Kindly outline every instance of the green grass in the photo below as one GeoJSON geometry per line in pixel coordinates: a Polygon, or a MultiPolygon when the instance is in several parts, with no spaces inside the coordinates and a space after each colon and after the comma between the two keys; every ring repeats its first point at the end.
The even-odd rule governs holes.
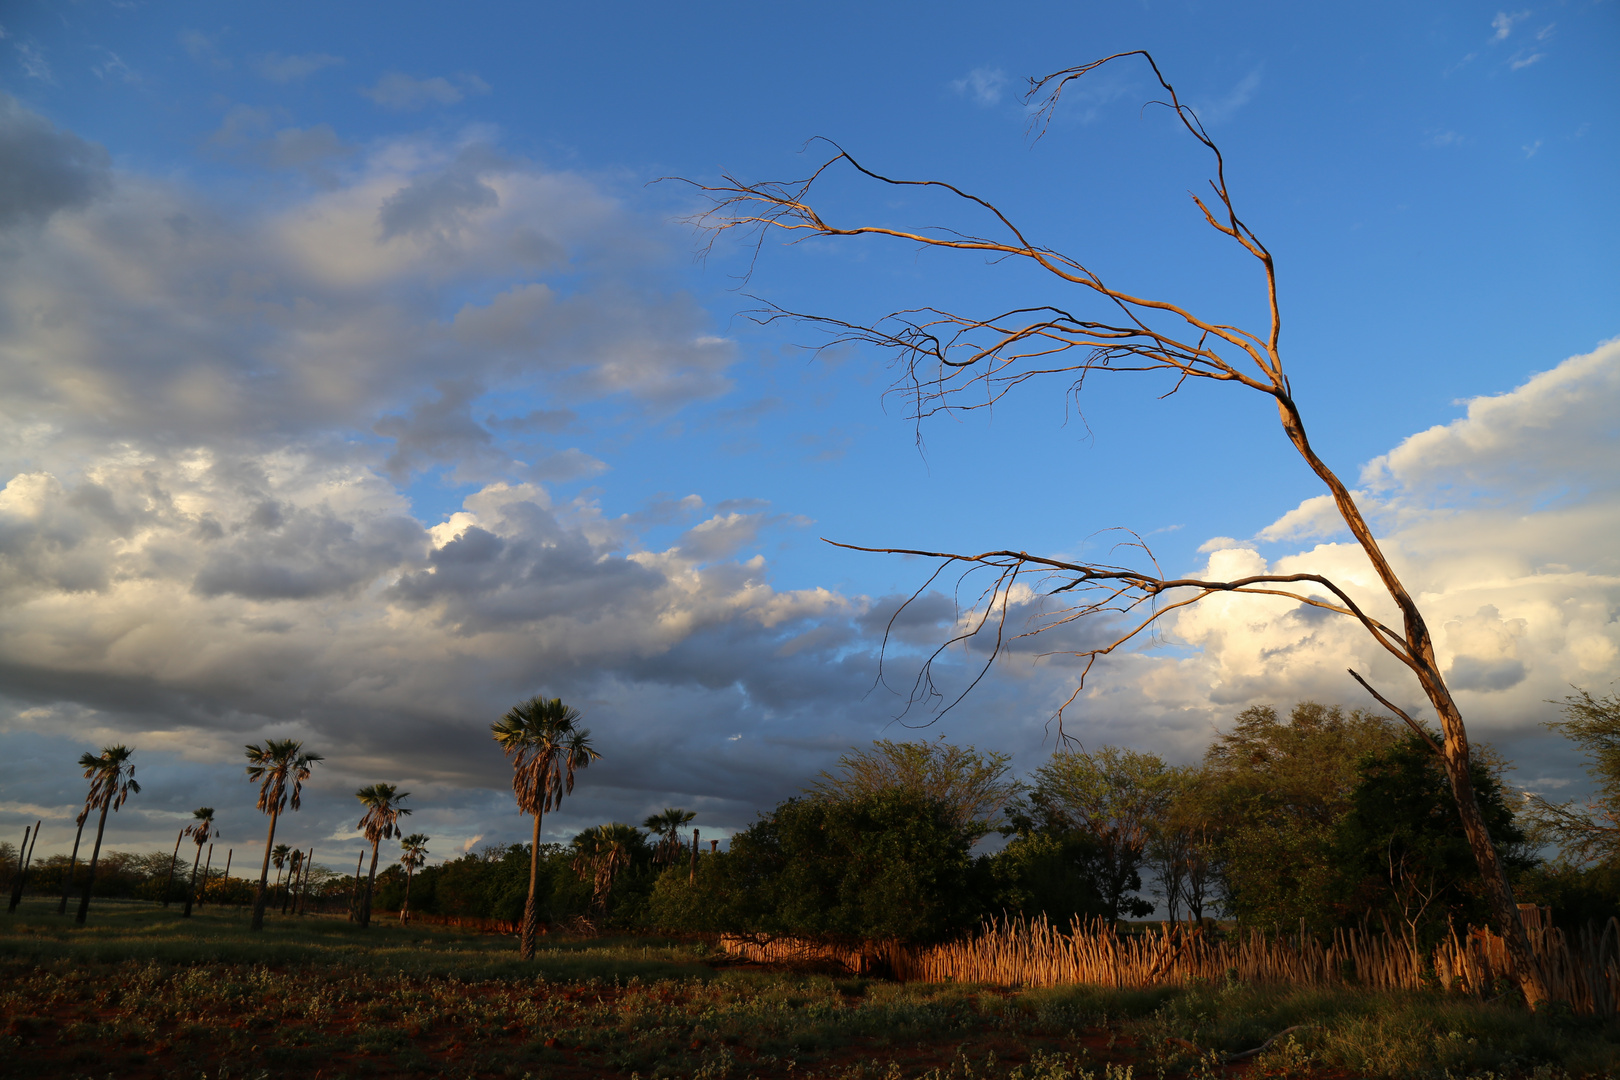
{"type": "Polygon", "coordinates": [[[0,925],[0,1069],[16,1077],[189,1078],[491,1077],[796,1078],[839,1080],[1111,1080],[1218,1076],[1222,1053],[1252,1049],[1288,1026],[1311,1025],[1260,1057],[1247,1076],[1537,1078],[1608,1075],[1620,1054],[1620,1028],[1454,997],[1226,986],[1129,992],[1083,987],[1022,991],[967,985],[907,984],[727,966],[701,943],[651,939],[543,939],[535,962],[520,962],[513,938],[380,922],[363,931],[338,917],[270,918],[261,934],[247,931],[247,911],[207,908],[189,920],[155,905],[99,903],[82,929],[43,902],[32,902],[0,925]]]}

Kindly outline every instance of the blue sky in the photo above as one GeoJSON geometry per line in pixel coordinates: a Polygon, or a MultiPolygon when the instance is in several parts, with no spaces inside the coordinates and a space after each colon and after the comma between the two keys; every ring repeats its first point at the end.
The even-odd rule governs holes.
{"type": "MultiPolygon", "coordinates": [[[[0,825],[71,817],[79,780],[54,764],[113,738],[135,743],[156,782],[128,811],[121,843],[155,841],[198,801],[241,802],[237,747],[267,733],[300,735],[331,758],[302,826],[322,842],[353,834],[347,791],[378,778],[406,783],[444,849],[518,837],[500,761],[482,732],[507,704],[541,690],[580,702],[608,755],[555,830],[687,804],[720,833],[797,788],[849,744],[896,733],[897,699],[871,689],[882,622],[926,574],[918,562],[834,550],[820,542],[1081,554],[1115,526],[1142,533],[1169,571],[1317,565],[1357,579],[1356,555],[1313,514],[1317,488],[1258,396],[1126,376],[1068,400],[1060,384],[1032,387],[987,413],[912,425],[883,358],[849,350],[810,354],[811,330],[747,320],[757,300],[858,321],[921,304],[974,309],[1072,301],[1016,269],[878,242],[699,251],[693,189],[658,177],[792,179],[818,165],[822,136],[890,175],[945,179],[992,200],[1045,244],[1089,259],[1110,280],[1251,326],[1263,318],[1256,276],[1203,228],[1187,195],[1208,177],[1207,160],[1159,109],[1140,63],[1100,71],[1036,143],[1028,136],[1024,79],[1124,49],[1148,48],[1224,149],[1236,204],[1280,264],[1285,356],[1316,447],[1367,495],[1381,532],[1428,603],[1473,725],[1521,760],[1518,782],[1550,792],[1579,790],[1579,762],[1537,726],[1570,683],[1607,688],[1620,653],[1615,481],[1620,260],[1615,259],[1619,10],[1613,2],[1540,5],[1028,5],[997,19],[975,4],[667,7],[19,3],[0,18],[5,165],[17,179],[1,192],[0,615],[0,825]]],[[[1072,731],[1189,760],[1245,704],[1315,698],[1363,704],[1341,672],[1366,644],[1276,612],[1211,606],[1099,673],[1072,731]]],[[[1046,720],[1072,688],[1072,667],[1019,655],[931,734],[1012,752],[1026,770],[1051,750],[1046,720]]],[[[826,206],[849,219],[971,226],[952,207],[836,179],[826,206]]],[[[939,639],[938,619],[910,630],[896,662],[939,639]]]]}

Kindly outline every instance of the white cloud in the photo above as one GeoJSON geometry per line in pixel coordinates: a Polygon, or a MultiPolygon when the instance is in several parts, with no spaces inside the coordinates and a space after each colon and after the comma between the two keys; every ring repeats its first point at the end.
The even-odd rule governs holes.
{"type": "Polygon", "coordinates": [[[1219,124],[1229,119],[1253,98],[1261,83],[1261,69],[1257,67],[1242,78],[1231,91],[1221,98],[1195,105],[1195,111],[1199,119],[1207,124],[1219,124]]]}
{"type": "Polygon", "coordinates": [[[969,97],[980,105],[989,106],[999,104],[1002,99],[1004,88],[1009,80],[1005,72],[1001,68],[981,67],[972,70],[966,76],[952,81],[951,85],[957,94],[969,97]]]}
{"type": "Polygon", "coordinates": [[[1517,23],[1529,17],[1531,13],[1528,9],[1517,13],[1498,12],[1491,21],[1491,26],[1494,32],[1493,39],[1498,41],[1507,39],[1517,23]]]}
{"type": "MultiPolygon", "coordinates": [[[[1620,422],[1620,340],[1541,372],[1513,391],[1470,401],[1464,418],[1415,435],[1365,466],[1361,503],[1374,522],[1382,545],[1425,612],[1443,667],[1478,734],[1503,738],[1528,736],[1570,685],[1601,685],[1613,678],[1620,651],[1620,562],[1611,539],[1620,528],[1620,422]]],[[[1160,661],[1152,669],[1161,693],[1192,701],[1208,686],[1208,702],[1231,705],[1312,696],[1333,700],[1356,699],[1344,668],[1367,672],[1398,703],[1421,700],[1409,677],[1351,622],[1281,600],[1222,596],[1179,614],[1170,632],[1174,640],[1198,650],[1192,658],[1160,661]]],[[[1337,541],[1265,561],[1255,552],[1224,545],[1212,553],[1205,574],[1319,572],[1340,583],[1386,622],[1396,617],[1358,547],[1337,541]]],[[[1271,541],[1334,535],[1331,509],[1322,495],[1307,501],[1258,534],[1271,541]]]]}
{"type": "Polygon", "coordinates": [[[455,82],[441,76],[417,79],[396,71],[383,74],[373,86],[361,89],[362,95],[386,108],[402,111],[413,111],[432,105],[448,105],[458,103],[468,96],[488,93],[491,87],[477,76],[466,73],[457,76],[455,82]]]}
{"type": "Polygon", "coordinates": [[[231,60],[224,56],[218,46],[217,36],[208,35],[196,30],[187,30],[180,34],[178,40],[194,62],[217,71],[230,70],[233,66],[231,60]]]}
{"type": "Polygon", "coordinates": [[[40,48],[32,42],[19,42],[14,46],[25,77],[51,85],[55,85],[55,77],[49,62],[40,48]]]}
{"type": "Polygon", "coordinates": [[[254,68],[263,77],[273,82],[284,83],[300,81],[325,68],[340,66],[345,62],[342,57],[321,53],[287,55],[271,52],[255,60],[254,68]]]}

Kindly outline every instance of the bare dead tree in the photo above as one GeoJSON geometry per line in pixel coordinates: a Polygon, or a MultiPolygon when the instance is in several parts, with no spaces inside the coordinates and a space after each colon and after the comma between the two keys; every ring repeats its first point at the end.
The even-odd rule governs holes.
{"type": "MultiPolygon", "coordinates": [[[[1024,383],[1056,377],[1077,395],[1092,373],[1161,372],[1172,380],[1167,397],[1194,379],[1233,384],[1273,398],[1285,437],[1331,494],[1340,516],[1369,561],[1398,616],[1394,627],[1376,618],[1339,585],[1319,573],[1261,574],[1227,581],[1166,577],[1138,538],[1127,544],[1146,558],[1140,567],[1062,560],[1009,549],[975,553],[844,545],[855,550],[911,555],[938,560],[937,570],[911,598],[914,602],[949,567],[989,576],[972,613],[922,667],[912,698],[934,696],[931,667],[948,646],[993,635],[982,675],[1012,638],[1041,634],[1080,620],[1102,616],[1124,623],[1099,646],[1070,652],[1083,663],[1071,704],[1095,661],[1152,630],[1166,615],[1218,594],[1275,596],[1353,620],[1387,653],[1411,672],[1439,719],[1445,741],[1428,740],[1443,760],[1458,809],[1524,994],[1533,1008],[1548,998],[1545,985],[1491,837],[1479,811],[1469,772],[1470,748],[1464,720],[1437,663],[1432,635],[1414,599],[1391,565],[1350,490],[1312,448],[1279,349],[1281,323],[1274,256],[1238,214],[1228,188],[1223,155],[1194,110],[1182,102],[1149,53],[1136,49],[1029,81],[1033,135],[1040,138],[1067,88],[1106,64],[1134,57],[1146,62],[1165,97],[1158,101],[1213,158],[1208,194],[1190,193],[1203,221],[1257,262],[1270,318],[1260,333],[1223,323],[1168,300],[1115,288],[1086,260],[1043,246],[991,202],[943,181],[896,178],[870,169],[840,147],[805,180],[747,183],[727,174],[719,185],[694,184],[712,204],[696,221],[714,239],[729,233],[748,237],[756,257],[768,237],[808,240],[876,235],[923,248],[968,252],[995,263],[1024,265],[1073,290],[1097,310],[1086,315],[1040,303],[982,316],[927,307],[895,312],[868,325],[770,307],[753,315],[762,324],[788,318],[812,323],[828,333],[827,345],[861,344],[891,352],[903,373],[896,389],[906,396],[916,423],[939,413],[989,408],[1024,383]],[[832,170],[846,168],[874,184],[939,192],[991,223],[990,234],[831,221],[811,202],[818,185],[832,170]],[[1007,626],[1017,587],[1023,585],[1066,607],[1047,607],[1022,631],[1007,626]]],[[[1418,732],[1418,723],[1353,670],[1350,675],[1384,706],[1418,732]]]]}

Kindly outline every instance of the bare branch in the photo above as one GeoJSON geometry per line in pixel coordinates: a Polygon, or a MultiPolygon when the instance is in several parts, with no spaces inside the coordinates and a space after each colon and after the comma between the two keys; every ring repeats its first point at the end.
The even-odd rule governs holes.
{"type": "Polygon", "coordinates": [[[1402,709],[1391,702],[1370,685],[1364,678],[1353,669],[1347,669],[1349,674],[1377,701],[1407,724],[1414,732],[1424,739],[1425,743],[1439,756],[1444,757],[1444,750],[1427,730],[1402,709]]]}

